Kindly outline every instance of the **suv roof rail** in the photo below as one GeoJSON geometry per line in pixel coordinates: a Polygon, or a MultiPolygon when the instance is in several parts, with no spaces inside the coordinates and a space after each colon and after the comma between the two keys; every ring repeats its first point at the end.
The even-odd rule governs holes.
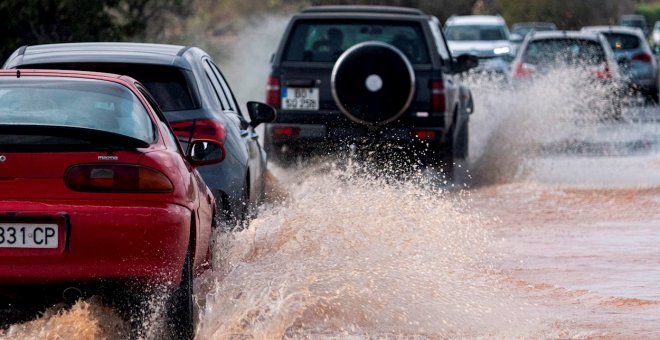
{"type": "Polygon", "coordinates": [[[376,6],[354,5],[325,5],[323,6],[319,6],[309,7],[303,10],[302,13],[317,13],[340,12],[358,12],[371,13],[394,14],[419,15],[426,15],[423,11],[415,8],[391,6],[376,6]]]}

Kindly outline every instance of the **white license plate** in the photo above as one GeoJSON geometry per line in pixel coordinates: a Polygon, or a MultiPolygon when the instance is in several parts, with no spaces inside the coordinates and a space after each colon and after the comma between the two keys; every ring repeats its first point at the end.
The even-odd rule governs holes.
{"type": "Polygon", "coordinates": [[[18,223],[0,223],[0,248],[58,248],[58,228],[57,224],[40,224],[18,223]]]}
{"type": "Polygon", "coordinates": [[[304,88],[282,87],[282,109],[295,110],[319,110],[319,88],[304,88]]]}

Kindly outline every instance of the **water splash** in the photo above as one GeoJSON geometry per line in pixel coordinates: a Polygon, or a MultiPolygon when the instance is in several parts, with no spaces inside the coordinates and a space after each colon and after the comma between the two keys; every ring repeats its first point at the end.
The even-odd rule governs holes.
{"type": "Polygon", "coordinates": [[[639,101],[638,97],[624,92],[619,83],[595,81],[591,71],[577,68],[560,68],[534,79],[510,85],[505,79],[495,79],[485,74],[472,74],[465,77],[464,81],[471,89],[475,102],[475,111],[471,120],[471,165],[476,184],[485,184],[504,183],[525,178],[529,173],[527,161],[543,155],[552,150],[563,153],[577,152],[581,142],[599,134],[597,130],[605,126],[623,126],[631,123],[624,118],[623,122],[610,119],[617,106],[624,106],[630,102],[639,101]]]}
{"type": "Polygon", "coordinates": [[[469,210],[464,197],[452,195],[425,182],[424,176],[415,181],[405,181],[373,175],[373,169],[364,172],[361,166],[338,166],[332,162],[296,171],[287,202],[263,211],[247,230],[237,233],[220,235],[216,249],[218,270],[208,273],[204,280],[213,282],[207,295],[197,336],[205,338],[228,338],[242,336],[258,338],[307,337],[316,335],[403,336],[467,336],[478,334],[499,334],[502,325],[520,321],[517,308],[501,313],[501,307],[511,304],[511,296],[492,285],[492,261],[496,256],[489,252],[490,237],[485,218],[469,210]],[[480,325],[477,333],[474,325],[480,325]]]}
{"type": "Polygon", "coordinates": [[[0,331],[0,339],[97,339],[101,338],[110,339],[123,339],[129,337],[130,330],[127,324],[110,308],[101,303],[100,298],[93,298],[87,301],[79,301],[67,310],[61,306],[55,306],[49,309],[39,318],[30,322],[14,325],[4,331],[0,331]]]}

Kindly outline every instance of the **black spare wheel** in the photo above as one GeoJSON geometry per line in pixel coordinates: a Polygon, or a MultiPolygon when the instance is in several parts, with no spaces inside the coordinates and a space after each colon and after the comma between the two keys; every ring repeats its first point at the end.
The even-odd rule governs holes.
{"type": "Polygon", "coordinates": [[[347,50],[340,56],[333,69],[331,81],[333,97],[340,110],[351,120],[358,123],[371,126],[382,126],[399,118],[409,106],[414,96],[415,88],[415,76],[412,66],[404,54],[394,47],[385,43],[374,41],[368,41],[353,46],[347,50]]]}

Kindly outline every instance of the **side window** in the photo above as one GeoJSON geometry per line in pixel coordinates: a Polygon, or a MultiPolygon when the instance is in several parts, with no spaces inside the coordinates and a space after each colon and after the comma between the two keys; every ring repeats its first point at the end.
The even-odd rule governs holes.
{"type": "Polygon", "coordinates": [[[432,21],[429,22],[439,53],[444,64],[449,64],[451,60],[451,57],[446,44],[442,33],[440,29],[440,24],[437,18],[434,17],[432,21]]]}
{"type": "Polygon", "coordinates": [[[242,126],[246,127],[247,123],[247,118],[243,114],[237,101],[226,80],[221,72],[217,66],[210,61],[209,62],[221,85],[223,90],[227,97],[229,101],[230,106],[230,110],[235,111],[241,120],[242,126]]]}
{"type": "Polygon", "coordinates": [[[239,113],[239,110],[232,92],[222,74],[219,70],[217,66],[210,61],[207,61],[210,65],[222,88],[222,90],[225,94],[229,101],[229,109],[239,113]]]}
{"type": "Polygon", "coordinates": [[[231,110],[227,97],[224,93],[213,70],[209,61],[206,58],[203,63],[203,66],[205,70],[206,75],[212,87],[217,100],[219,101],[223,110],[231,110]]]}

